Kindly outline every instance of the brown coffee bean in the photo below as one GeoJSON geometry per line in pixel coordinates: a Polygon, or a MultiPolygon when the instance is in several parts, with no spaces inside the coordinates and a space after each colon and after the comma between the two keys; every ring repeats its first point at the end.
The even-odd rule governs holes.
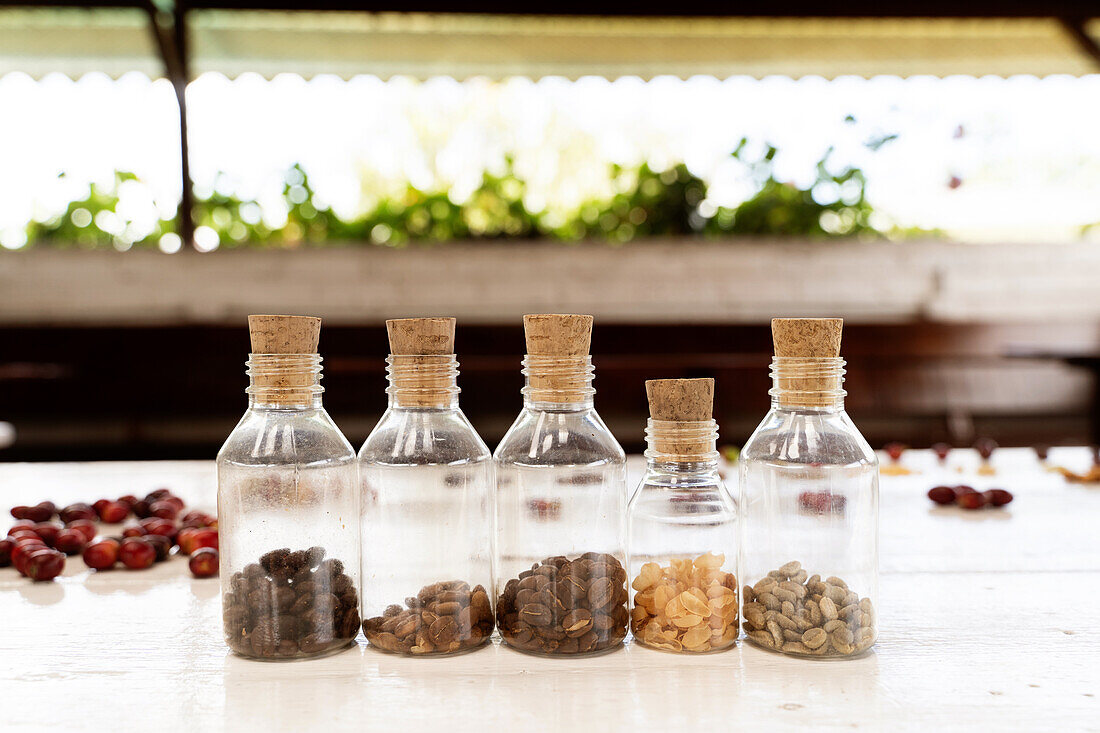
{"type": "Polygon", "coordinates": [[[589,632],[593,627],[592,614],[588,611],[584,609],[577,609],[567,614],[562,621],[562,627],[568,636],[575,638],[582,636],[589,632]]]}
{"type": "Polygon", "coordinates": [[[526,643],[530,641],[534,635],[532,627],[524,622],[517,622],[512,628],[510,634],[510,639],[522,643],[526,643]]]}
{"type": "Polygon", "coordinates": [[[431,642],[437,646],[447,644],[454,640],[458,630],[458,625],[456,619],[452,616],[440,616],[429,628],[428,635],[431,642]]]}
{"type": "Polygon", "coordinates": [[[402,639],[414,633],[420,628],[421,622],[419,616],[411,612],[406,612],[400,617],[404,620],[399,621],[395,627],[393,632],[396,637],[402,639]]]}
{"type": "Polygon", "coordinates": [[[488,596],[484,588],[478,586],[472,594],[470,599],[471,617],[476,621],[482,619],[490,618],[492,614],[488,596]]]}
{"type": "Polygon", "coordinates": [[[551,623],[552,615],[549,608],[544,605],[536,603],[531,603],[524,606],[520,609],[520,617],[529,624],[536,627],[546,626],[551,623]]]}
{"type": "Polygon", "coordinates": [[[615,596],[616,589],[612,580],[608,578],[596,578],[591,581],[587,594],[588,601],[592,610],[602,609],[609,605],[615,596]]]}
{"type": "Polygon", "coordinates": [[[334,643],[333,637],[318,633],[313,633],[302,637],[298,644],[301,651],[308,654],[316,653],[324,650],[334,643]]]}

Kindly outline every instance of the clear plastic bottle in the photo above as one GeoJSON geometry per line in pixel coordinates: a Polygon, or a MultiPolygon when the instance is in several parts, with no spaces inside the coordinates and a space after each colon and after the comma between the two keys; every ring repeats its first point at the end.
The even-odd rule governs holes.
{"type": "Polygon", "coordinates": [[[743,579],[743,621],[749,641],[764,648],[805,657],[849,657],[867,651],[877,638],[878,524],[878,458],[844,411],[843,362],[839,355],[842,322],[838,319],[775,319],[772,323],[776,354],[773,364],[772,408],[740,453],[743,579]]]}
{"type": "Polygon", "coordinates": [[[737,567],[739,539],[737,507],[718,472],[717,423],[712,419],[713,379],[670,379],[646,381],[651,416],[647,428],[647,470],[628,507],[628,568],[634,592],[631,611],[631,629],[637,643],[657,649],[685,653],[701,653],[733,648],[739,635],[737,567]]]}
{"type": "Polygon", "coordinates": [[[389,407],[360,450],[364,630],[369,643],[383,650],[410,655],[452,654],[473,650],[488,641],[495,625],[489,594],[492,588],[493,471],[490,452],[458,406],[458,364],[453,353],[455,320],[451,318],[387,320],[391,350],[388,360],[389,407]]]}
{"type": "Polygon", "coordinates": [[[249,321],[253,352],[249,356],[249,408],[217,455],[220,550],[224,630],[227,645],[237,654],[266,661],[317,657],[348,647],[359,633],[359,556],[357,471],[354,450],[321,405],[321,359],[316,350],[320,319],[294,316],[250,316],[249,321]]]}
{"type": "Polygon", "coordinates": [[[593,370],[589,356],[592,316],[562,315],[524,316],[527,347],[523,409],[493,454],[497,472],[497,620],[504,642],[520,650],[542,655],[578,655],[605,651],[620,645],[626,633],[625,509],[627,493],[624,452],[593,408],[593,370]]]}

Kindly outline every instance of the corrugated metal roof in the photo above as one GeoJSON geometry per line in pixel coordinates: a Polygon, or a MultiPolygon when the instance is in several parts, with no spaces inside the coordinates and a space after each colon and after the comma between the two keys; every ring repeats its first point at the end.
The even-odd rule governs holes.
{"type": "MultiPolygon", "coordinates": [[[[993,19],[935,18],[657,18],[512,16],[460,14],[242,11],[211,10],[189,12],[192,72],[202,72],[318,75],[437,76],[539,77],[695,75],[730,76],[950,75],[1083,74],[1099,71],[1057,20],[1033,18],[993,19]]],[[[53,70],[75,76],[94,70],[116,75],[132,69],[157,76],[162,70],[145,14],[139,10],[35,10],[0,10],[0,72],[21,71],[38,76],[53,70]]],[[[1100,37],[1100,21],[1092,20],[1088,32],[1100,37]]]]}

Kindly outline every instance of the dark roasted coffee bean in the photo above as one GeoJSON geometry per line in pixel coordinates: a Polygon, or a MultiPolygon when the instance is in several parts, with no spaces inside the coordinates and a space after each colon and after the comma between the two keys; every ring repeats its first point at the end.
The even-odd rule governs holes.
{"type": "Polygon", "coordinates": [[[312,654],[323,651],[330,647],[334,641],[331,635],[320,633],[311,633],[302,637],[299,642],[299,648],[303,653],[312,654]]]}
{"type": "Polygon", "coordinates": [[[520,609],[520,617],[529,624],[536,627],[541,627],[549,625],[552,620],[552,615],[550,609],[545,605],[538,603],[528,603],[520,609]]]}
{"type": "Polygon", "coordinates": [[[302,569],[307,566],[307,551],[300,550],[289,553],[284,562],[285,567],[292,576],[302,569]]]}
{"type": "Polygon", "coordinates": [[[260,564],[264,571],[270,574],[276,570],[284,567],[287,557],[291,552],[289,548],[284,548],[271,551],[260,557],[260,564]]]}
{"type": "Polygon", "coordinates": [[[592,610],[603,609],[610,605],[616,594],[616,587],[610,578],[597,578],[592,580],[587,593],[587,599],[592,610]]]}
{"type": "Polygon", "coordinates": [[[324,548],[317,546],[309,548],[306,552],[307,565],[311,568],[317,567],[325,557],[326,552],[324,548]]]}
{"type": "Polygon", "coordinates": [[[568,636],[576,638],[585,635],[593,628],[592,615],[589,611],[583,609],[580,609],[569,612],[562,620],[562,627],[568,636]]]}

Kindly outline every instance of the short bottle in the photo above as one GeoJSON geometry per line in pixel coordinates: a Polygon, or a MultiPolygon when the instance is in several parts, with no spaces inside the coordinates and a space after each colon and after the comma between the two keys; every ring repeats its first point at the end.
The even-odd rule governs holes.
{"type": "Polygon", "coordinates": [[[625,527],[626,477],[624,452],[594,409],[590,352],[592,317],[579,315],[529,315],[524,317],[526,340],[524,407],[494,453],[497,476],[497,621],[504,642],[513,648],[539,655],[581,655],[607,651],[622,644],[628,620],[625,561],[625,527]]]}
{"type": "Polygon", "coordinates": [[[628,507],[628,569],[632,587],[631,630],[638,644],[666,651],[694,654],[731,649],[739,636],[738,573],[739,526],[737,506],[718,472],[717,425],[712,416],[714,379],[667,379],[646,381],[651,416],[647,428],[646,472],[628,507]]]}
{"type": "Polygon", "coordinates": [[[868,651],[877,638],[878,526],[878,458],[845,412],[843,383],[844,361],[839,357],[842,323],[841,319],[774,319],[772,325],[774,344],[772,408],[740,452],[742,526],[743,618],[748,640],[763,648],[801,657],[850,657],[868,651]]]}
{"type": "Polygon", "coordinates": [[[317,657],[349,647],[359,632],[359,557],[357,468],[353,448],[322,407],[321,358],[317,353],[320,319],[294,316],[249,316],[252,351],[248,359],[249,408],[219,452],[217,462],[223,616],[226,644],[239,655],[264,660],[287,660],[317,657]]]}
{"type": "Polygon", "coordinates": [[[363,589],[363,629],[370,644],[380,650],[414,656],[456,654],[476,649],[488,641],[495,626],[490,597],[492,585],[493,472],[489,450],[459,407],[453,318],[417,318],[386,321],[390,342],[388,408],[360,450],[363,589]]]}

